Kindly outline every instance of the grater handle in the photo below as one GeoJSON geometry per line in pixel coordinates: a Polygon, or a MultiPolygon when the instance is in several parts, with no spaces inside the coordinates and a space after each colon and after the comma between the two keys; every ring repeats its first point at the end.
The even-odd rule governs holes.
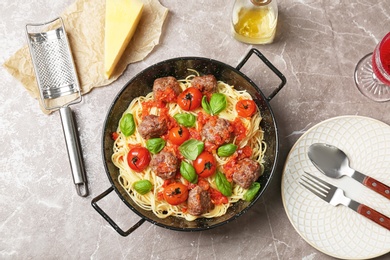
{"type": "Polygon", "coordinates": [[[67,148],[73,179],[78,195],[84,197],[88,195],[88,191],[85,174],[85,169],[83,163],[80,142],[78,136],[75,122],[72,111],[68,105],[59,109],[62,125],[63,130],[67,148]]]}

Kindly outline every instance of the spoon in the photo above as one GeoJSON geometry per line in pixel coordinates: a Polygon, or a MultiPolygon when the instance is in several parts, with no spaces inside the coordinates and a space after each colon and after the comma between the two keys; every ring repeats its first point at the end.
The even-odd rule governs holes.
{"type": "Polygon", "coordinates": [[[387,198],[390,199],[390,187],[389,187],[383,183],[353,169],[349,165],[349,160],[347,156],[343,151],[336,147],[328,144],[320,143],[314,143],[309,148],[308,155],[313,164],[324,174],[329,177],[334,178],[339,178],[343,176],[348,176],[356,180],[361,183],[365,186],[387,198]]]}

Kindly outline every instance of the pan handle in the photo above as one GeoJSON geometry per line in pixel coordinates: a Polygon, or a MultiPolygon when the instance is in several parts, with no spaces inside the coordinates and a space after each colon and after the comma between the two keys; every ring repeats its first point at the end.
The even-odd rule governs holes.
{"type": "Polygon", "coordinates": [[[254,48],[252,48],[244,58],[237,66],[236,69],[239,70],[245,65],[248,60],[252,55],[252,54],[256,54],[265,64],[267,66],[280,78],[281,82],[279,86],[266,98],[268,102],[269,101],[283,88],[286,83],[286,79],[284,75],[275,67],[273,65],[260,51],[254,48]]]}
{"type": "Polygon", "coordinates": [[[106,196],[113,191],[113,187],[111,185],[111,187],[101,194],[93,199],[91,202],[91,204],[96,211],[116,230],[119,234],[125,237],[132,233],[134,231],[139,227],[145,222],[145,218],[140,220],[134,225],[129,229],[127,231],[123,231],[104,211],[97,205],[97,202],[106,196]]]}

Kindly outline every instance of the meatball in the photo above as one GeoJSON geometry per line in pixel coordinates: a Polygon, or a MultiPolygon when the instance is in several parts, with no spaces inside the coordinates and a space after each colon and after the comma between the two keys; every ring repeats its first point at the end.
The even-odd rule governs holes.
{"type": "Polygon", "coordinates": [[[195,87],[201,91],[203,95],[207,94],[211,94],[217,91],[217,81],[214,75],[206,75],[204,76],[198,76],[193,78],[191,82],[191,86],[195,87]]]}
{"type": "Polygon", "coordinates": [[[233,174],[233,181],[245,189],[248,189],[251,185],[254,182],[259,178],[260,174],[260,170],[261,166],[258,162],[248,158],[245,158],[238,161],[233,174]]]}
{"type": "Polygon", "coordinates": [[[191,215],[198,216],[208,212],[214,208],[214,204],[212,202],[210,198],[209,192],[204,190],[199,186],[196,186],[196,187],[191,190],[190,190],[187,202],[187,206],[188,206],[187,210],[191,215]]]}
{"type": "Polygon", "coordinates": [[[173,76],[170,76],[166,77],[158,78],[154,81],[153,90],[155,100],[160,101],[169,102],[176,101],[177,97],[182,91],[182,90],[179,83],[176,78],[172,77],[173,76]]]}
{"type": "Polygon", "coordinates": [[[222,118],[219,118],[215,120],[210,120],[206,122],[201,131],[202,136],[205,138],[206,142],[209,142],[218,146],[219,146],[230,141],[231,137],[232,129],[230,122],[222,118]]]}
{"type": "Polygon", "coordinates": [[[179,165],[177,157],[172,153],[163,151],[153,156],[150,162],[150,166],[152,169],[156,174],[156,175],[165,180],[165,179],[169,179],[173,178],[176,174],[179,165]]]}
{"type": "Polygon", "coordinates": [[[145,116],[145,117],[139,125],[138,127],[138,131],[143,138],[146,139],[159,137],[167,133],[168,129],[168,126],[166,120],[159,117],[155,115],[147,115],[149,116],[145,116]]]}

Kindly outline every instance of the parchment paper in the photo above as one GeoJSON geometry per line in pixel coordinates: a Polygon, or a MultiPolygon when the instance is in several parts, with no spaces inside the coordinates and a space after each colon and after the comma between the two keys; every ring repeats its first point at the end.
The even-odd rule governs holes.
{"type": "MultiPolygon", "coordinates": [[[[135,33],[115,69],[115,71],[110,79],[106,79],[104,75],[104,42],[105,10],[105,0],[77,0],[71,5],[61,14],[68,37],[74,60],[80,84],[82,94],[88,93],[95,87],[101,87],[109,84],[118,78],[124,71],[128,64],[143,60],[153,49],[159,42],[163,24],[169,9],[162,6],[158,0],[142,0],[144,4],[144,8],[143,13],[135,33]]],[[[10,74],[19,80],[32,96],[38,100],[44,113],[49,113],[51,112],[43,108],[28,47],[27,44],[20,49],[3,64],[10,74]]],[[[48,21],[37,21],[34,23],[42,23],[48,21]]]]}

